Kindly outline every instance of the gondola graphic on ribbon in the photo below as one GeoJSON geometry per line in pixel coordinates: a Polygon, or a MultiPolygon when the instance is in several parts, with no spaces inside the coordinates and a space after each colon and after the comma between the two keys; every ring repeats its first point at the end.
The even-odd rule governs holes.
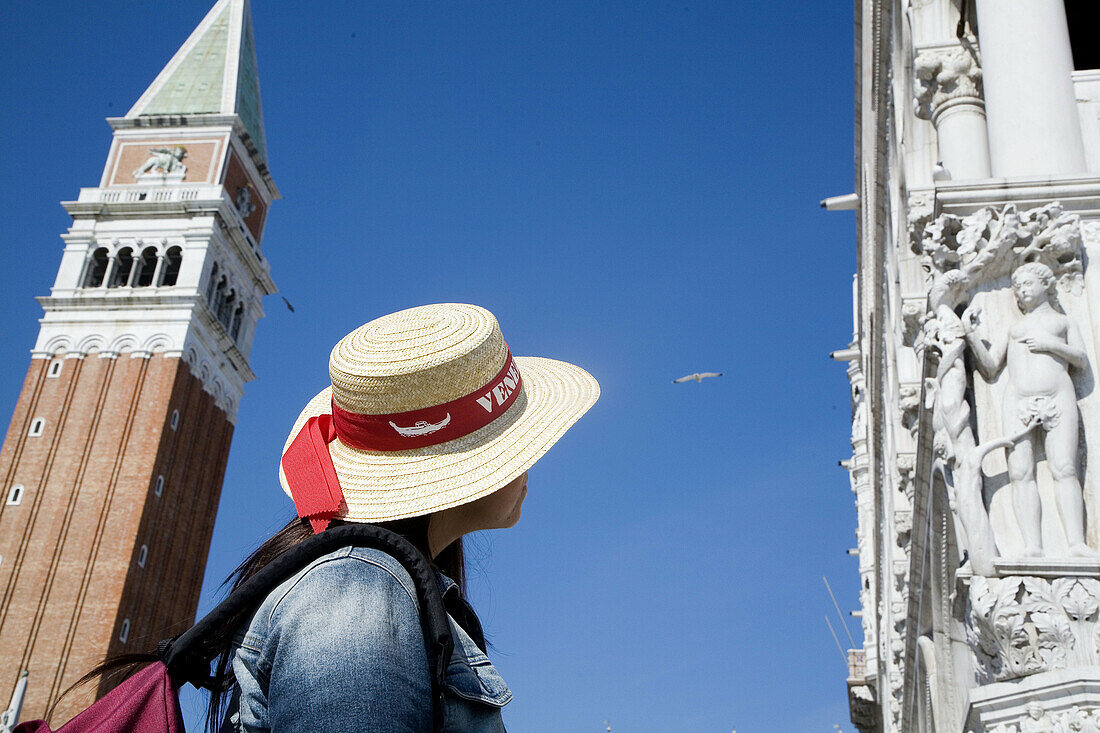
{"type": "Polygon", "coordinates": [[[409,427],[402,427],[389,420],[389,423],[398,434],[407,437],[414,437],[426,435],[434,433],[447,426],[451,420],[451,415],[448,413],[442,421],[433,424],[422,420],[409,427]]]}

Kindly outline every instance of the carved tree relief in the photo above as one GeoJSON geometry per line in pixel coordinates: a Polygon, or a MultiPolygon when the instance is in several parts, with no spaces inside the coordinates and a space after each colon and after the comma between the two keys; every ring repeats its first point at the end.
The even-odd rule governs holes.
{"type": "Polygon", "coordinates": [[[1065,213],[1057,202],[1020,213],[1013,204],[998,210],[988,206],[967,216],[921,214],[912,224],[925,224],[919,244],[910,239],[930,277],[927,311],[914,345],[918,352],[932,351],[938,358],[935,376],[925,382],[926,407],[932,409],[934,472],[942,477],[960,534],[960,541],[976,574],[993,575],[998,539],[990,522],[981,463],[986,454],[1003,448],[1008,452],[1015,512],[1025,540],[1025,555],[1038,557],[1046,554],[1037,531],[1041,512],[1034,480],[1037,446],[1043,449],[1057,486],[1058,507],[1072,555],[1094,555],[1084,539],[1084,511],[1077,469],[1077,405],[1069,370],[1086,367],[1087,359],[1077,325],[1056,307],[1055,283],[1078,293],[1082,284],[1081,233],[1078,215],[1065,213]],[[972,428],[973,390],[966,364],[969,355],[987,381],[1006,371],[1001,435],[979,445],[972,428]],[[977,333],[982,311],[971,302],[977,292],[989,289],[1010,276],[1021,318],[1012,324],[990,323],[992,342],[983,340],[977,333]]]}

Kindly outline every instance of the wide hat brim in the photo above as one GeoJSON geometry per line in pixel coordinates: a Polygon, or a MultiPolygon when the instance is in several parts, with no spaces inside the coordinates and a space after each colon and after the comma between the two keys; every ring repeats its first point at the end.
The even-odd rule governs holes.
{"type": "MultiPolygon", "coordinates": [[[[423,515],[469,502],[498,490],[529,469],[597,401],[600,391],[597,381],[583,369],[568,363],[540,357],[513,357],[522,377],[522,392],[510,408],[491,423],[463,437],[435,445],[406,451],[372,451],[353,448],[336,439],[328,447],[345,501],[336,518],[354,522],[378,522],[423,515]]],[[[309,418],[331,412],[331,388],[326,388],[311,400],[299,416],[283,448],[284,453],[309,418]]],[[[278,474],[285,494],[292,496],[281,466],[278,474]]]]}

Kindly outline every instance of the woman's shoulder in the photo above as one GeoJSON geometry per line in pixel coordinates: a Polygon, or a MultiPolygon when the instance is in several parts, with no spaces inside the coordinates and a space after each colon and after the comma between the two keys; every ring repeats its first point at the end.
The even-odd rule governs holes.
{"type": "Polygon", "coordinates": [[[426,730],[430,723],[430,677],[413,582],[397,560],[378,550],[347,546],[317,559],[270,592],[235,645],[233,667],[242,688],[242,710],[257,720],[271,720],[270,730],[313,730],[319,716],[324,718],[323,730],[391,730],[386,721],[412,719],[408,730],[426,730]],[[358,686],[363,680],[384,680],[382,687],[358,686]],[[336,711],[327,708],[330,700],[343,700],[336,711]]]}
{"type": "Polygon", "coordinates": [[[372,548],[349,546],[323,555],[275,587],[259,605],[246,630],[248,636],[266,636],[280,626],[293,625],[311,617],[322,617],[332,620],[350,616],[358,619],[357,623],[369,622],[372,618],[380,622],[405,616],[418,616],[419,608],[414,582],[400,562],[383,551],[372,548]]]}
{"type": "Polygon", "coordinates": [[[392,595],[403,596],[416,606],[416,594],[414,582],[409,574],[397,559],[383,551],[373,548],[349,546],[335,551],[317,559],[282,584],[268,598],[274,601],[273,613],[291,597],[305,593],[333,593],[363,595],[386,599],[392,595]],[[403,593],[393,594],[399,588],[403,593]]]}

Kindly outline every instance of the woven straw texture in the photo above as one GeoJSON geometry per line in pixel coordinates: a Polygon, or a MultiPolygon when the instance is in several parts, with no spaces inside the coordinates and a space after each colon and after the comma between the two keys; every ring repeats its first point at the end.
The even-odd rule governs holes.
{"type": "Polygon", "coordinates": [[[495,317],[484,308],[463,304],[445,304],[413,308],[378,318],[358,328],[339,342],[331,352],[329,371],[336,404],[346,410],[360,414],[383,414],[409,411],[442,404],[466,395],[488,383],[504,364],[507,348],[495,317]]]}
{"type": "MultiPolygon", "coordinates": [[[[522,377],[523,391],[510,408],[485,427],[459,439],[415,450],[387,452],[359,450],[345,445],[338,439],[328,446],[347,506],[337,517],[349,521],[383,521],[426,514],[472,501],[499,489],[531,467],[597,400],[600,388],[594,378],[578,366],[555,360],[535,357],[513,357],[522,377]]],[[[482,307],[459,304],[442,304],[409,309],[372,321],[345,337],[334,349],[329,362],[332,386],[314,397],[299,416],[285,444],[285,451],[308,418],[329,412],[332,398],[343,408],[366,415],[420,409],[457,399],[485,385],[502,367],[508,350],[494,316],[482,307]]],[[[280,482],[289,497],[287,482],[280,467],[280,482]]]]}

